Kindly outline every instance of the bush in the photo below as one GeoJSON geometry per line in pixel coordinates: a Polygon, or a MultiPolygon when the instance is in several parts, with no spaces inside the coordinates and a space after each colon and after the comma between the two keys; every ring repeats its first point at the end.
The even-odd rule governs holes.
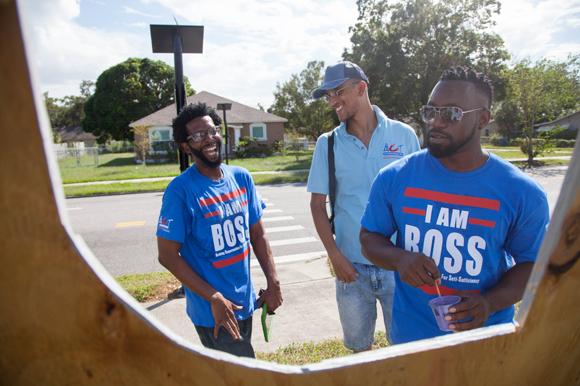
{"type": "Polygon", "coordinates": [[[489,137],[490,143],[494,146],[499,146],[501,145],[500,136],[496,134],[493,135],[489,137]]]}
{"type": "Polygon", "coordinates": [[[152,144],[153,152],[151,156],[155,163],[164,162],[174,163],[178,163],[179,159],[178,152],[170,146],[170,142],[155,142],[152,144]]]}
{"type": "Polygon", "coordinates": [[[563,148],[565,148],[569,147],[569,141],[564,139],[559,139],[555,141],[556,147],[563,148]]]}
{"type": "Polygon", "coordinates": [[[252,138],[245,136],[239,141],[234,152],[237,158],[243,159],[244,158],[264,158],[269,156],[274,152],[268,148],[266,144],[259,144],[257,138],[252,138]]]}
{"type": "Polygon", "coordinates": [[[274,154],[285,155],[286,151],[286,147],[285,146],[284,141],[283,141],[277,140],[279,141],[275,141],[272,145],[271,151],[273,155],[274,154]]]}

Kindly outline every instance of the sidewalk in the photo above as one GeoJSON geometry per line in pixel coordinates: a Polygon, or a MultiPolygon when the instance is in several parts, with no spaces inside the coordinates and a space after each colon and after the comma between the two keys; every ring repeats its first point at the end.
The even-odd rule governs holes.
{"type": "MultiPolygon", "coordinates": [[[[320,342],[332,338],[342,339],[342,330],[339,319],[335,294],[335,280],[330,274],[326,256],[302,262],[283,265],[277,265],[277,270],[282,286],[283,304],[276,312],[274,319],[270,342],[265,342],[262,331],[260,313],[254,313],[253,322],[253,334],[252,341],[255,351],[270,352],[294,343],[320,342]]],[[[196,344],[201,344],[194,327],[185,311],[185,299],[173,300],[141,304],[157,318],[177,334],[189,341],[196,344]]],[[[252,269],[252,275],[256,292],[261,288],[266,288],[266,281],[260,268],[252,269]]],[[[384,323],[382,319],[382,312],[378,304],[378,317],[376,329],[384,331],[384,323]]]]}
{"type": "MultiPolygon", "coordinates": [[[[155,178],[149,178],[133,179],[119,180],[97,181],[77,183],[73,183],[63,184],[63,186],[93,185],[97,185],[117,183],[132,183],[147,182],[167,180],[171,180],[176,177],[157,177],[155,178]]],[[[276,171],[251,172],[250,174],[254,175],[263,174],[277,174],[299,172],[307,172],[311,169],[302,169],[298,170],[276,171]]],[[[569,156],[554,156],[552,157],[536,157],[536,159],[565,159],[569,160],[573,157],[569,156]]],[[[515,161],[527,161],[527,157],[523,158],[519,158],[509,159],[510,162],[515,161]]],[[[560,166],[545,166],[543,168],[562,167],[560,166]]],[[[503,150],[501,149],[492,149],[495,150],[503,150]]]]}

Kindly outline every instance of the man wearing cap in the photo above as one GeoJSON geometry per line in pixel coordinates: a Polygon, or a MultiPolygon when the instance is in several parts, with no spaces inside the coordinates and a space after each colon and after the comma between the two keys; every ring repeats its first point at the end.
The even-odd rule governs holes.
{"type": "Polygon", "coordinates": [[[313,92],[313,99],[324,98],[336,112],[342,124],[332,131],[318,137],[306,190],[311,192],[311,210],[316,229],[332,263],[336,278],[336,295],[343,332],[345,347],[356,352],[372,349],[377,315],[376,300],[380,300],[388,338],[390,333],[394,284],[393,273],[376,267],[362,255],[358,235],[362,215],[365,208],[372,183],[381,168],[420,149],[416,134],[410,126],[388,118],[377,106],[371,105],[368,93],[368,79],[359,66],[347,61],[327,67],[323,85],[313,92]],[[328,139],[334,133],[334,155],[336,186],[335,221],[336,241],[333,236],[327,215],[326,202],[329,192],[328,139]]]}
{"type": "Polygon", "coordinates": [[[428,150],[418,152],[381,170],[374,182],[361,223],[360,238],[364,255],[379,266],[395,272],[396,290],[394,302],[391,338],[395,345],[452,333],[441,331],[428,302],[442,295],[454,295],[460,298],[449,309],[450,314],[444,317],[452,331],[457,332],[513,321],[515,303],[521,299],[549,221],[549,208],[545,191],[537,182],[510,163],[481,148],[480,139],[483,128],[490,122],[493,91],[491,80],[468,66],[445,70],[421,113],[426,125],[428,150]],[[395,232],[399,233],[394,244],[390,239],[395,232]]]}

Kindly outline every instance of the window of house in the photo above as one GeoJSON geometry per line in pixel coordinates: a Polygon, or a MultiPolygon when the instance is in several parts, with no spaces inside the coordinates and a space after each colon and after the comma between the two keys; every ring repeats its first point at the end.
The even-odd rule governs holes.
{"type": "Polygon", "coordinates": [[[489,136],[489,129],[486,129],[485,134],[485,136],[489,136]]]}
{"type": "Polygon", "coordinates": [[[267,140],[266,124],[262,123],[254,123],[250,125],[250,136],[253,137],[257,138],[259,141],[263,141],[267,140]]]}
{"type": "Polygon", "coordinates": [[[170,128],[161,128],[157,129],[153,129],[149,131],[150,135],[150,150],[152,154],[159,152],[166,152],[169,148],[170,143],[172,139],[171,138],[172,133],[170,128]]]}

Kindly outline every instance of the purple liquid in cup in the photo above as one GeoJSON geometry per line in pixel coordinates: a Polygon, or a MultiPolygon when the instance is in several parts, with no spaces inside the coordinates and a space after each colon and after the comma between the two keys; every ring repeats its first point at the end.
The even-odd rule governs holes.
{"type": "Polygon", "coordinates": [[[438,325],[441,331],[453,331],[449,328],[449,324],[457,322],[458,321],[451,322],[445,321],[445,316],[449,314],[449,307],[460,302],[461,298],[458,296],[443,296],[432,299],[428,303],[432,309],[438,325]]]}

